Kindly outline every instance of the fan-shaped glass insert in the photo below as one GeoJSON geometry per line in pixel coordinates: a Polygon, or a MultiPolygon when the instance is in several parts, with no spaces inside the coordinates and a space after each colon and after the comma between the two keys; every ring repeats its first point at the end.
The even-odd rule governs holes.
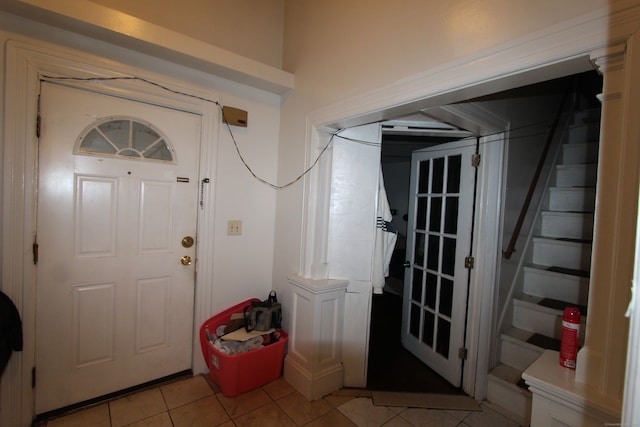
{"type": "Polygon", "coordinates": [[[80,135],[76,144],[75,153],[79,154],[134,158],[142,160],[147,160],[169,162],[175,162],[173,149],[167,139],[156,129],[152,125],[131,117],[112,117],[99,120],[88,127],[80,135]]]}

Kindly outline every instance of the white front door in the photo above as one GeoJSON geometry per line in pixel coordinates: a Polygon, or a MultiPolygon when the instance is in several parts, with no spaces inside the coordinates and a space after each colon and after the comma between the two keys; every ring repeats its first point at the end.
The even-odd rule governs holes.
{"type": "Polygon", "coordinates": [[[42,413],[110,393],[191,368],[192,355],[195,258],[195,239],[198,197],[198,158],[201,122],[199,115],[76,88],[43,82],[41,96],[41,135],[40,139],[37,232],[39,254],[37,266],[36,339],[36,413],[42,413]]]}
{"type": "Polygon", "coordinates": [[[475,139],[467,139],[417,151],[412,154],[407,245],[407,258],[409,265],[405,272],[403,303],[402,340],[404,346],[431,368],[457,387],[461,385],[462,361],[459,357],[459,349],[463,347],[467,309],[468,271],[465,267],[465,258],[470,254],[472,229],[475,168],[471,166],[471,158],[475,150],[475,139]]]}

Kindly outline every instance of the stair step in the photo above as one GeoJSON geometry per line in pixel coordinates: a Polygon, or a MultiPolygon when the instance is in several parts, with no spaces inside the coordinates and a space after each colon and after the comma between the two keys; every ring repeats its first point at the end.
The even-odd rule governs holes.
{"type": "Polygon", "coordinates": [[[521,378],[522,371],[504,364],[500,364],[488,374],[487,395],[487,400],[492,403],[507,409],[519,417],[525,420],[529,420],[531,413],[531,393],[526,387],[521,378]]]}
{"type": "Polygon", "coordinates": [[[599,124],[601,120],[601,108],[587,108],[585,109],[581,109],[574,112],[573,124],[591,123],[595,122],[599,124]]]}
{"type": "Polygon", "coordinates": [[[566,212],[544,211],[541,214],[541,235],[554,238],[568,238],[590,240],[593,235],[593,214],[581,212],[566,212]]]}
{"type": "Polygon", "coordinates": [[[556,187],[572,187],[595,186],[597,175],[597,164],[561,164],[556,166],[556,187]]]}
{"type": "Polygon", "coordinates": [[[557,339],[544,336],[540,334],[533,334],[527,341],[527,343],[539,348],[544,349],[548,349],[556,351],[560,351],[561,347],[561,341],[557,339]]]}
{"type": "MultiPolygon", "coordinates": [[[[539,334],[556,339],[561,339],[562,318],[564,307],[573,305],[560,301],[556,301],[545,298],[538,298],[524,295],[513,300],[513,326],[521,329],[539,334]]],[[[580,345],[583,345],[586,315],[586,308],[581,307],[580,345]]]]}
{"type": "Polygon", "coordinates": [[[581,143],[597,141],[599,139],[600,125],[599,121],[581,121],[583,122],[578,122],[568,127],[567,143],[581,143]]]}
{"type": "Polygon", "coordinates": [[[567,302],[579,305],[587,305],[589,283],[588,272],[562,269],[555,269],[544,266],[531,265],[524,267],[524,271],[523,290],[525,294],[543,298],[550,298],[567,302]]]}
{"type": "Polygon", "coordinates": [[[578,187],[566,188],[554,187],[549,189],[549,211],[570,212],[594,212],[595,208],[595,187],[578,187]]]}
{"type": "Polygon", "coordinates": [[[543,348],[527,341],[537,334],[517,328],[510,328],[501,335],[500,362],[507,365],[511,366],[523,371],[537,359],[543,353],[543,348]]]}
{"type": "Polygon", "coordinates": [[[554,266],[577,270],[589,270],[591,259],[591,243],[572,239],[549,238],[543,237],[535,237],[533,240],[533,263],[539,265],[554,266]]]}
{"type": "Polygon", "coordinates": [[[592,143],[587,142],[583,143],[579,143],[563,144],[562,151],[562,164],[582,164],[597,163],[598,149],[598,144],[594,142],[592,143]]]}

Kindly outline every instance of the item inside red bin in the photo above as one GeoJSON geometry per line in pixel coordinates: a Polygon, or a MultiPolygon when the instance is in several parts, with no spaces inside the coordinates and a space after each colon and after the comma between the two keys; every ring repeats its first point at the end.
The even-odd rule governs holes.
{"type": "Polygon", "coordinates": [[[200,329],[200,338],[203,355],[209,369],[212,381],[218,385],[225,396],[232,397],[255,388],[259,387],[280,377],[288,338],[287,332],[283,329],[257,334],[262,340],[262,344],[259,348],[251,349],[240,354],[226,354],[214,345],[218,336],[216,332],[224,333],[224,326],[229,325],[232,315],[243,312],[244,307],[259,299],[255,298],[240,303],[212,317],[203,323],[200,329]]]}

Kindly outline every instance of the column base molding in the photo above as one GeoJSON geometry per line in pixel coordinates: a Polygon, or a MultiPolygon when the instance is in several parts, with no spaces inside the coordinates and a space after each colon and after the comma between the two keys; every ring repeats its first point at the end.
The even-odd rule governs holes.
{"type": "Polygon", "coordinates": [[[284,377],[287,381],[291,385],[306,398],[311,401],[319,399],[343,387],[343,380],[344,376],[343,367],[341,364],[324,370],[318,373],[311,373],[293,359],[287,356],[284,363],[284,377]]]}

